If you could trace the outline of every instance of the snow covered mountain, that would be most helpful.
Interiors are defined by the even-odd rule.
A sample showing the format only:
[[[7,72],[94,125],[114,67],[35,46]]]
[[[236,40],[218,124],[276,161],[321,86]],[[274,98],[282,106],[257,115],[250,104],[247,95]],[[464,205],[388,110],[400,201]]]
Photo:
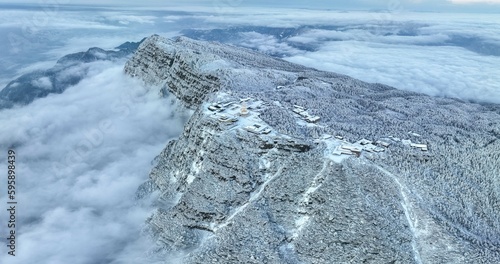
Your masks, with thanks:
[[[162,94],[173,94],[194,112],[179,138],[170,142],[156,159],[148,181],[139,188],[137,195],[139,199],[159,191],[158,209],[147,221],[162,253],[187,263],[500,263],[500,218],[497,213],[500,203],[500,106],[475,104],[399,90],[380,84],[370,84],[345,76],[304,67],[238,47],[180,37],[173,40],[154,35],[144,41],[125,67],[125,72],[159,89]]]

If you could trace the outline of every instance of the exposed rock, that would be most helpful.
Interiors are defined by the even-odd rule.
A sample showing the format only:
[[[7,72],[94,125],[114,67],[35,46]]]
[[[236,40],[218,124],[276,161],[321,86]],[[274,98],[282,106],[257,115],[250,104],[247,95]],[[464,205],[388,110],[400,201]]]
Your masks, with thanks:
[[[184,263],[500,263],[500,220],[498,216],[500,173],[500,107],[496,105],[478,105],[402,91],[378,84],[369,84],[338,74],[317,71],[247,50],[215,43],[195,41],[182,37],[172,41],[155,35],[143,42],[133,57],[126,65],[125,72],[159,88],[162,93],[172,93],[194,111],[180,138],[170,142],[157,158],[149,180],[137,193],[140,197],[157,189],[161,192],[158,210],[148,221],[154,236],[165,252],[184,253]],[[385,151],[366,151],[361,143],[355,155],[339,152],[338,148],[351,142],[386,142],[378,146]],[[308,114],[321,117],[318,123],[307,123],[292,111],[296,106],[307,108]],[[427,151],[405,145],[395,138],[409,139],[409,131],[420,136],[411,138],[412,142],[428,146]],[[249,113],[239,117],[243,98]],[[251,132],[244,127],[258,123],[261,130]],[[221,110],[208,109],[216,103]]]

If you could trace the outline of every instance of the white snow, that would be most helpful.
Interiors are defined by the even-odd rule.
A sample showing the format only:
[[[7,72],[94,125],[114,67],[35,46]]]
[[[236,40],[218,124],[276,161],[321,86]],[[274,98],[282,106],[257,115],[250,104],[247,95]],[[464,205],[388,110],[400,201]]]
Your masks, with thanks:
[[[220,69],[229,68],[231,67],[231,64],[226,61],[221,59],[216,59],[218,60],[211,61],[207,63],[200,65],[199,70],[202,72],[212,72]]]
[[[284,166],[281,166],[276,173],[272,175],[266,174],[267,178],[265,182],[261,185],[258,191],[251,194],[249,199],[246,203],[239,207],[228,217],[226,221],[217,226],[213,224],[211,225],[214,232],[228,225],[234,217],[240,213],[250,204],[259,199],[262,193],[270,182],[271,182],[275,179],[281,174],[283,167]]]
[[[271,162],[263,157],[259,159],[259,169],[269,169],[271,166]]]
[[[293,231],[292,235],[292,239],[296,239],[299,235],[300,233],[308,222],[310,218],[308,215],[304,215],[304,216],[299,217],[295,222],[296,229]]]
[[[308,203],[309,201],[310,195],[314,192],[321,186],[323,181],[325,177],[324,172],[328,166],[329,165],[329,161],[325,158],[322,168],[315,176],[312,181],[310,186],[303,195],[303,199],[299,203],[303,205]]]
[[[31,82],[32,85],[35,86],[48,90],[52,89],[52,85],[53,86],[51,79],[47,77],[42,77],[38,79]]]
[[[342,154],[340,150],[339,149],[343,141],[337,139],[329,138],[327,140],[323,140],[323,141],[326,145],[326,150],[325,148],[324,154],[325,158],[329,159],[337,163],[341,163],[344,160],[350,156],[348,155]]]
[[[188,184],[191,184],[194,180],[196,177],[190,174],[190,175],[187,176],[186,181]]]
[[[330,163],[326,158],[321,169],[315,176],[312,181],[308,189],[305,191],[297,209],[298,213],[302,214],[306,214],[306,208],[305,206],[309,203],[310,195],[316,191],[322,184],[325,178],[324,172]],[[292,232],[292,239],[296,239],[310,218],[310,216],[306,215],[301,215],[295,222],[295,228]]]
[[[397,184],[400,190],[400,193],[403,199],[403,201],[401,204],[410,228],[413,234],[414,238],[412,242],[412,248],[414,252],[414,256],[416,263],[422,264],[422,262],[418,248],[417,241],[418,236],[420,231],[416,227],[418,224],[418,220],[413,217],[412,204],[407,194],[409,191],[406,186],[403,185],[395,175],[383,168],[378,165],[373,164],[375,167],[388,176]]]
[[[175,170],[177,171],[169,178],[169,182],[172,183],[176,183],[177,181],[177,177],[179,174],[180,173],[179,170]]]
[[[193,162],[192,164],[192,168],[191,168],[194,173],[197,174],[201,171],[201,164],[198,162]]]

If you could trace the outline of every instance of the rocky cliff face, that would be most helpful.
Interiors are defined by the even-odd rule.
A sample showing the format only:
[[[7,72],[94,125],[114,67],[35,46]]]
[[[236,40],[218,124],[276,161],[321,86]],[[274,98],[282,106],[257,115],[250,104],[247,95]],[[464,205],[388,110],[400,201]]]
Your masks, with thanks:
[[[163,252],[176,256],[185,263],[499,263],[500,220],[497,214],[500,203],[500,153],[500,107],[496,105],[478,105],[401,91],[378,84],[367,84],[342,75],[317,71],[240,48],[182,38],[171,40],[154,35],[143,42],[134,56],[126,65],[125,72],[157,87],[163,94],[172,93],[194,111],[181,136],[168,144],[156,159],[148,181],[138,189],[138,198],[159,190],[158,210],[146,221]]]

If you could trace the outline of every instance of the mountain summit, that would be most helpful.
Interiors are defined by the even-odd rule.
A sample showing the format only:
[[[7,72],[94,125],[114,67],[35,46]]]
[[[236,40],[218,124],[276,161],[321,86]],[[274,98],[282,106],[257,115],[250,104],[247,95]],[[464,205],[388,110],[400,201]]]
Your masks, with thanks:
[[[343,75],[315,70],[245,49],[212,42],[197,41],[184,37],[168,39],[155,35],[145,40],[125,66],[125,72],[159,89],[161,95],[173,94],[187,107],[194,111],[181,136],[170,142],[156,158],[148,180],[137,191],[138,199],[156,191],[160,193],[157,210],[147,221],[150,230],[165,254],[177,257],[187,263],[500,263],[500,218],[497,213],[500,203],[500,106],[475,104],[399,90],[384,85],[366,83]]]

